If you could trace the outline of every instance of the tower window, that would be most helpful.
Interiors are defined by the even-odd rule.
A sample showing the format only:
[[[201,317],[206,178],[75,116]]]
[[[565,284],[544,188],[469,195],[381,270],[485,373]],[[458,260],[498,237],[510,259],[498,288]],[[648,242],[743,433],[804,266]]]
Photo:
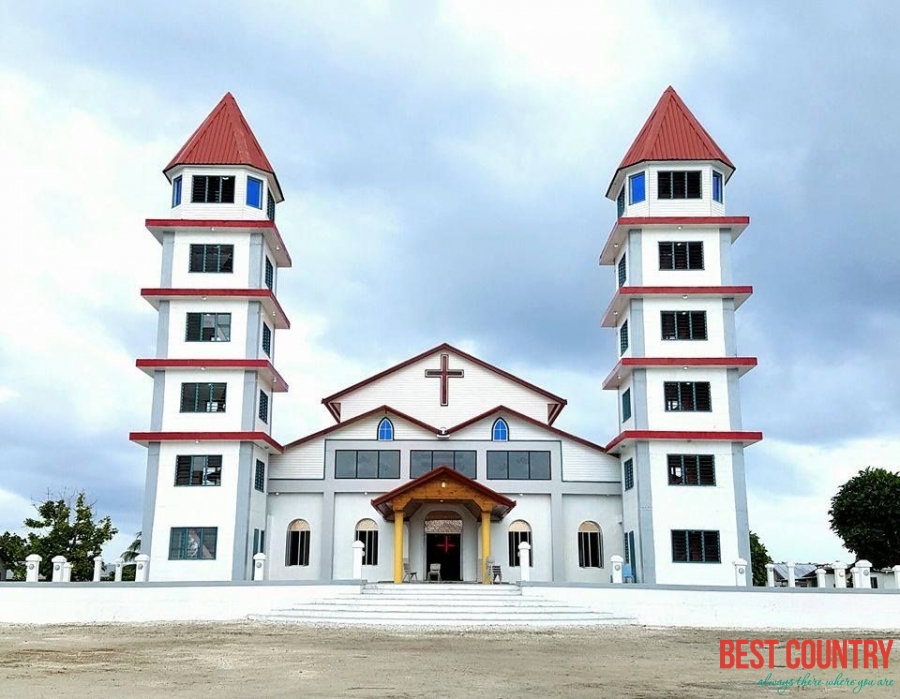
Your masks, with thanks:
[[[632,417],[632,411],[631,400],[630,387],[622,395],[622,421],[624,422],[628,420]]]
[[[181,383],[181,398],[180,411],[184,413],[224,412],[226,408],[226,391],[227,383]]]
[[[235,181],[234,176],[192,176],[192,203],[234,203]]]
[[[394,438],[394,430],[391,420],[385,417],[380,421],[377,432],[377,439],[380,441],[392,441]]]
[[[231,313],[186,313],[186,334],[185,341],[190,342],[230,342]]]
[[[634,477],[633,460],[628,458],[623,465],[623,472],[624,488],[626,491],[632,489],[634,486]]]
[[[268,424],[269,410],[269,396],[265,392],[261,391],[259,393],[259,406],[258,415],[260,420],[264,423]]]
[[[265,281],[266,287],[272,290],[274,283],[274,268],[272,263],[270,259],[266,256],[265,263]]]
[[[178,206],[181,204],[182,192],[182,177],[180,175],[173,180],[172,203],[173,208]]]
[[[712,180],[712,191],[713,200],[720,203],[723,203],[723,176],[720,172],[713,171]]]
[[[267,356],[271,356],[271,344],[272,334],[271,330],[267,324],[263,323],[262,342],[262,348]]]
[[[270,221],[275,222],[275,200],[270,191],[267,191],[267,216]]]
[[[189,272],[208,273],[233,273],[233,266],[234,246],[219,244],[191,244],[190,252]]]
[[[617,198],[617,216],[621,218],[625,212],[625,188],[623,185]]]
[[[665,411],[670,412],[711,412],[710,382],[664,382],[664,389]]]
[[[263,205],[263,184],[262,180],[248,176],[247,181],[246,202],[247,206],[259,209],[262,209]]]
[[[629,204],[635,204],[645,201],[646,196],[645,189],[645,173],[641,172],[630,176],[629,181]]]
[[[492,441],[508,441],[509,437],[509,430],[507,422],[502,418],[498,418],[493,425],[492,430]]]
[[[170,529],[169,560],[215,560],[217,544],[217,527],[174,527]]]
[[[705,486],[715,486],[715,463],[713,455],[680,454],[668,454],[667,458],[668,466],[668,485]]]
[[[175,486],[219,486],[221,482],[222,455],[206,455],[202,456],[178,455],[176,461],[176,467]]]
[[[620,354],[624,354],[629,346],[629,337],[628,322],[629,321],[625,320],[622,325],[620,329]]]
[[[706,311],[662,311],[661,314],[662,340],[707,340]]]
[[[717,563],[721,562],[720,551],[720,531],[672,530],[671,534],[673,562],[696,562]]]
[[[626,259],[626,253],[623,252],[623,254],[617,265],[618,279],[618,286],[620,287],[624,285],[626,281],[627,276]]]
[[[692,242],[659,242],[659,270],[702,270],[704,266],[703,243],[699,241]]]
[[[701,171],[659,171],[658,176],[658,199],[698,199],[702,198]]]
[[[261,492],[265,492],[265,462],[256,459],[254,483],[255,490]]]

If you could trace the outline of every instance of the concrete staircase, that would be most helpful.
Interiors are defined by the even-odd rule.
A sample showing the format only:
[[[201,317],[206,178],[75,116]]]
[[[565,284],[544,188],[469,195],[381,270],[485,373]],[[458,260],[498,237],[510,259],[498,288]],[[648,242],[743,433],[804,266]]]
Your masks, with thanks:
[[[519,587],[514,585],[440,584],[371,584],[364,586],[360,595],[336,594],[296,604],[286,609],[277,609],[262,615],[252,615],[250,619],[273,622],[319,624],[442,627],[504,627],[541,626],[546,627],[616,625],[634,623],[633,619],[596,611],[559,601],[523,596]]]

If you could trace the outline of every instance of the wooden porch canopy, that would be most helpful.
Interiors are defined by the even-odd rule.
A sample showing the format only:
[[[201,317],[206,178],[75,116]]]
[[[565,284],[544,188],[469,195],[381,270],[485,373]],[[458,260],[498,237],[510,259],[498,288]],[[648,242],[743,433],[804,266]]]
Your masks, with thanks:
[[[387,521],[393,521],[395,512],[403,512],[403,519],[408,519],[425,503],[435,503],[457,504],[466,508],[476,519],[480,519],[483,513],[490,513],[491,521],[500,521],[515,506],[516,502],[446,466],[441,466],[371,501],[372,506],[378,510]]]

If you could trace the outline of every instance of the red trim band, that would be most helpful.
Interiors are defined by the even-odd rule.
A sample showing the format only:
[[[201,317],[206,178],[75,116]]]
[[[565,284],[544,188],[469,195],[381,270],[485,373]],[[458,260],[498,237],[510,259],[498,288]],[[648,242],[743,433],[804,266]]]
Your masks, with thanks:
[[[203,297],[260,300],[266,309],[267,316],[275,318],[275,328],[280,329],[290,329],[290,322],[273,292],[269,289],[204,289],[182,288],[141,288],[141,296],[156,307],[159,300],[165,299],[192,298]]]
[[[763,437],[763,432],[737,431],[673,431],[651,430],[625,430],[604,447],[608,452],[624,441],[692,440],[697,441],[712,441],[743,442],[748,445],[761,441]]]
[[[601,327],[617,327],[617,315],[622,313],[631,298],[642,298],[648,296],[689,296],[733,298],[735,302],[735,309],[739,308],[743,303],[753,292],[753,287],[748,285],[734,286],[630,286],[626,285],[617,289],[610,303],[604,312],[601,322]]]
[[[168,229],[186,228],[190,229],[205,228],[239,229],[258,229],[266,236],[277,266],[282,267],[292,267],[292,260],[281,235],[275,223],[267,219],[259,220],[202,220],[180,219],[146,219],[145,226],[155,237],[159,238],[163,228]]]
[[[263,443],[275,449],[280,454],[285,449],[269,435],[263,432],[131,432],[129,436],[130,441],[145,444],[154,442],[173,441],[237,441]]]
[[[141,369],[245,369],[255,369],[259,372],[270,372],[273,392],[287,392],[290,388],[283,378],[274,367],[270,361],[262,359],[172,359],[136,359],[136,366]]]
[[[627,357],[621,359],[607,376],[601,386],[606,390],[619,387],[621,380],[626,380],[631,368],[669,368],[674,367],[697,368],[735,368],[744,369],[740,374],[742,375],[757,365],[759,361],[754,357],[717,357],[703,358],[693,357],[689,358]]]

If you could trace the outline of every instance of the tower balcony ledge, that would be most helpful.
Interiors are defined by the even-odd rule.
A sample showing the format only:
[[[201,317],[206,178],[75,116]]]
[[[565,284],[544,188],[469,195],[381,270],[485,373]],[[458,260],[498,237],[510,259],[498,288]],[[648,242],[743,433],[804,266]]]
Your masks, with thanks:
[[[704,357],[675,358],[640,357],[625,357],[620,360],[604,381],[602,386],[604,390],[612,390],[617,389],[629,380],[634,368],[669,368],[673,369],[710,368],[737,368],[741,377],[757,365],[757,357]]]
[[[691,441],[708,442],[712,441],[736,443],[740,443],[744,446],[755,444],[763,439],[763,432],[741,431],[676,431],[654,430],[625,430],[605,446],[605,451],[609,453],[619,453],[624,446],[641,441],[661,441],[665,440],[680,441]]]
[[[209,370],[223,369],[254,370],[268,380],[274,392],[287,392],[290,388],[283,378],[276,370],[270,361],[261,359],[140,359],[136,360],[136,366],[150,376],[157,370]]]
[[[197,443],[218,441],[241,442],[251,442],[260,448],[279,454],[283,453],[284,448],[267,433],[255,431],[245,432],[133,432],[129,434],[129,440],[145,447],[154,442],[193,442]]]
[[[733,298],[735,309],[739,308],[753,293],[753,286],[630,286],[626,285],[618,288],[612,300],[604,313],[601,322],[601,327],[617,327],[620,315],[625,311],[631,299],[640,299],[652,296],[658,297],[709,298]]]
[[[283,309],[272,291],[268,288],[258,289],[203,289],[181,288],[143,288],[140,295],[158,310],[160,300],[205,300],[209,298],[220,300],[243,300],[260,302],[265,312],[266,317],[271,318],[276,329],[290,329],[290,323]]]
[[[733,243],[751,222],[748,216],[655,216],[653,217],[620,217],[613,226],[599,258],[599,265],[614,265],[629,229],[639,228],[643,229],[647,228],[674,227],[678,228],[687,227],[693,229],[724,228],[730,228]]]
[[[272,253],[276,267],[292,267],[292,261],[277,227],[273,221],[267,220],[202,220],[180,219],[146,219],[145,225],[158,241],[162,242],[163,233],[167,231],[174,231],[194,233],[202,233],[215,232],[223,234],[236,233],[250,234],[255,233],[262,234],[265,239]]]

